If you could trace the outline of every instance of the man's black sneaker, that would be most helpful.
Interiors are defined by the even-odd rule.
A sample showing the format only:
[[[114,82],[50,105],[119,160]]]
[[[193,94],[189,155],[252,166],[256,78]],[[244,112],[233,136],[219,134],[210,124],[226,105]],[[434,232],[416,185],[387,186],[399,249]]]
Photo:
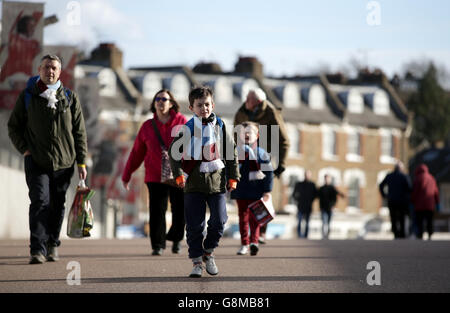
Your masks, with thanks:
[[[47,255],[46,257],[47,261],[54,262],[59,261],[59,257],[57,247],[55,246],[48,246],[47,251]]]
[[[31,255],[30,259],[29,264],[43,264],[46,260],[45,256],[42,253],[38,252],[40,253],[35,253],[31,254]]]
[[[178,254],[181,250],[181,242],[179,241],[175,242],[173,242],[172,251],[174,254]]]

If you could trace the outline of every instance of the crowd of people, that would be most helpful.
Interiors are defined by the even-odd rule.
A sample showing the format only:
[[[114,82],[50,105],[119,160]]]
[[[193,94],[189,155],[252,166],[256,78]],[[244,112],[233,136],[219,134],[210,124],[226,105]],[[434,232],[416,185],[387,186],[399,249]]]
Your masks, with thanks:
[[[156,93],[150,104],[153,117],[143,123],[138,132],[122,175],[123,187],[128,190],[132,175],[144,162],[145,180],[149,194],[149,218],[152,255],[161,256],[166,248],[166,241],[172,241],[172,253],[179,254],[185,232],[189,256],[193,265],[189,277],[201,277],[204,268],[209,275],[218,275],[214,251],[219,245],[227,220],[227,191],[238,206],[241,245],[236,254],[256,256],[265,240],[267,223],[261,223],[250,211],[251,204],[259,201],[270,202],[274,178],[280,178],[285,169],[289,142],[281,112],[266,99],[264,91],[258,88],[249,91],[246,100],[235,114],[234,125],[228,125],[214,112],[215,106],[213,92],[209,87],[201,86],[192,89],[189,94],[189,109],[194,115],[189,120],[179,112],[180,106],[170,91],[164,88]],[[42,57],[38,76],[30,78],[27,87],[19,96],[8,123],[9,136],[18,151],[24,155],[26,181],[29,189],[30,264],[38,264],[59,259],[57,247],[61,244],[59,238],[64,214],[66,194],[76,164],[80,181],[87,178],[86,164],[87,146],[86,132],[81,106],[76,93],[64,87],[59,79],[61,72],[61,61],[55,54]],[[380,183],[380,193],[387,198],[391,215],[392,229],[397,239],[405,236],[404,215],[413,212],[417,237],[422,238],[424,221],[428,232],[432,234],[433,211],[439,203],[436,183],[424,164],[417,168],[412,186],[400,165]],[[322,237],[329,238],[332,213],[338,197],[346,196],[335,188],[329,175],[324,175],[324,185],[318,189],[312,179],[312,171],[306,171],[304,181],[295,184],[293,198],[298,202],[298,236],[307,239],[313,201],[318,197],[322,221]],[[278,147],[271,147],[272,138],[265,138],[266,144],[264,148],[259,144],[260,126],[276,126],[278,130]],[[171,228],[167,231],[165,218],[169,202],[172,214]],[[206,208],[209,207],[210,215],[206,222]],[[235,127],[231,133],[226,128]],[[302,232],[302,220],[305,225]]]
[[[420,164],[415,170],[413,184],[410,178],[405,172],[403,162],[398,162],[393,171],[388,174],[379,185],[379,191],[382,198],[387,200],[387,206],[389,210],[392,233],[395,239],[399,239],[413,236],[422,240],[425,229],[428,234],[430,240],[433,233],[433,218],[434,212],[440,210],[439,191],[435,179],[429,172],[428,167],[424,164]],[[311,171],[307,170],[303,181],[296,183],[294,189],[292,196],[297,203],[298,211],[298,215],[297,234],[299,238],[308,238],[309,227],[309,223],[313,205],[313,201],[318,197],[322,223],[322,238],[327,239],[329,236],[332,211],[336,203],[338,196],[345,198],[345,195],[336,189],[331,182],[331,178],[327,173],[324,177],[325,184],[318,189],[315,184],[311,179],[312,176]],[[406,231],[405,224],[408,218],[409,222],[409,229]]]

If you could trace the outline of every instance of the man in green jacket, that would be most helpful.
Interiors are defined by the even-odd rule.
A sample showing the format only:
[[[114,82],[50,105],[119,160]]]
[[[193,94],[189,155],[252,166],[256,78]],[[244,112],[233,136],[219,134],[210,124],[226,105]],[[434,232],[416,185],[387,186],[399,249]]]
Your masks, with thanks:
[[[87,152],[87,139],[85,126],[80,103],[76,95],[68,89],[64,88],[59,79],[61,72],[61,60],[55,55],[47,55],[42,58],[39,68],[39,76],[33,77],[28,81],[27,87],[19,96],[8,122],[9,137],[16,148],[24,156],[26,181],[29,189],[30,204],[29,211],[30,243],[30,264],[38,264],[59,259],[57,249],[60,244],[59,237],[64,216],[66,192],[69,186],[74,170],[74,164],[76,160],[80,180],[86,179],[87,175],[85,163]]]

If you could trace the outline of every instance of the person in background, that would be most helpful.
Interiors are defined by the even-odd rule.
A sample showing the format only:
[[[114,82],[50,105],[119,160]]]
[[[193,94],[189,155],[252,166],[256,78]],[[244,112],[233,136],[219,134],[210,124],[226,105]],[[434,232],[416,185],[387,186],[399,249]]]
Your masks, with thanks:
[[[285,170],[285,164],[290,144],[284,121],[279,109],[274,106],[271,102],[267,100],[265,92],[261,88],[249,89],[246,100],[238,110],[235,115],[234,120],[234,125],[239,125],[247,121],[251,121],[266,126],[279,126],[278,155],[274,155],[271,145],[271,132],[269,127],[267,142],[267,151],[273,160],[275,156],[278,161],[278,166],[273,173],[278,179]],[[263,244],[265,243],[265,236],[268,224],[264,224],[260,230],[260,237],[259,242]]]
[[[411,183],[409,177],[404,172],[404,167],[402,162],[398,162],[392,172],[387,175],[379,185],[379,190],[383,198],[387,198],[390,215],[392,231],[395,239],[405,238],[405,218],[408,212],[409,208],[411,188]],[[388,190],[386,194],[385,190],[386,185]]]
[[[328,239],[330,231],[330,226],[332,215],[332,211],[337,201],[337,196],[343,197],[344,199],[345,195],[336,189],[331,183],[331,178],[327,173],[324,177],[324,185],[319,188],[318,193],[319,200],[322,220],[322,238]]]
[[[265,150],[258,146],[258,142],[259,131],[258,124],[251,122],[244,122],[239,129],[239,138],[237,147],[241,178],[237,185],[237,189],[231,192],[231,199],[236,199],[239,213],[239,227],[241,238],[241,247],[237,253],[239,255],[246,255],[250,246],[250,253],[252,256],[257,255],[259,248],[258,242],[259,238],[260,226],[252,213],[250,212],[249,205],[254,202],[262,198],[267,202],[270,198],[270,194],[273,184],[273,174],[269,156]],[[250,228],[250,239],[249,236],[249,226]],[[260,166],[264,164],[266,168]]]
[[[417,237],[421,239],[423,238],[424,226],[424,221],[426,224],[426,230],[428,234],[428,239],[430,240],[433,233],[433,216],[435,210],[439,211],[440,207],[439,192],[436,181],[433,176],[429,172],[428,168],[425,164],[421,164],[415,169],[411,199],[415,210],[416,218]]]
[[[181,246],[181,242],[184,237],[184,229],[185,225],[184,214],[183,193],[182,189],[162,182],[161,177],[162,158],[163,150],[157,132],[164,143],[165,147],[169,147],[173,140],[172,132],[176,132],[179,127],[185,124],[187,120],[179,111],[179,105],[169,90],[163,89],[156,93],[151,103],[150,108],[154,114],[153,118],[145,121],[139,130],[122,175],[122,181],[125,188],[129,191],[129,182],[133,172],[137,170],[144,161],[145,169],[145,182],[148,188],[150,201],[149,202],[149,213],[150,235],[151,245],[153,250],[152,255],[158,256],[162,255],[166,245],[166,240],[173,241],[172,252],[176,254],[180,252]],[[170,230],[166,233],[166,213],[169,199],[170,199],[172,218],[172,224]]]
[[[311,180],[312,174],[310,170],[306,170],[304,180],[296,183],[294,188],[293,195],[294,200],[297,202],[298,210],[298,219],[297,232],[298,238],[308,238],[309,224],[310,217],[312,210],[312,204],[318,193],[315,183]],[[302,234],[301,227],[302,220],[306,221],[304,231]]]
[[[58,56],[50,54],[42,57],[39,69],[39,76],[33,77],[28,81],[27,87],[19,96],[8,122],[8,130],[10,138],[15,147],[24,157],[26,183],[29,189],[30,206],[29,211],[30,243],[30,264],[41,264],[46,261],[58,261],[59,257],[57,247],[61,244],[59,237],[64,217],[66,193],[73,175],[76,161],[80,180],[86,180],[87,172],[85,163],[87,156],[87,135],[81,105],[76,94],[72,91],[64,87],[59,79],[61,71],[61,61]]]

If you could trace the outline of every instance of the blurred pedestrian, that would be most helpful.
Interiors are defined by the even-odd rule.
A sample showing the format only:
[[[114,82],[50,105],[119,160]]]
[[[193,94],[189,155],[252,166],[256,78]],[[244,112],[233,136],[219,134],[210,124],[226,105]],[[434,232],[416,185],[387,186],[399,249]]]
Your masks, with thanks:
[[[273,173],[278,179],[285,170],[285,164],[289,147],[289,141],[284,121],[280,111],[271,103],[266,99],[266,95],[263,90],[259,88],[249,90],[246,100],[236,113],[234,119],[234,125],[239,125],[246,121],[251,121],[266,126],[279,126],[278,155],[275,155],[271,146],[271,133],[270,128],[268,129],[267,148],[272,158],[276,157],[278,160],[278,166]],[[265,236],[268,223],[260,228],[260,243],[265,243]]]
[[[379,190],[383,198],[387,198],[391,222],[391,228],[395,239],[405,238],[405,218],[408,213],[410,200],[411,184],[409,177],[404,172],[404,167],[402,162],[398,162],[392,172],[387,175],[379,185]],[[387,194],[385,191],[385,187],[387,187]]]
[[[293,197],[297,203],[298,210],[297,217],[298,217],[297,232],[298,238],[308,238],[310,216],[312,211],[312,204],[318,193],[315,183],[311,180],[312,174],[310,170],[306,170],[304,180],[296,183],[294,188]],[[301,227],[302,221],[304,221],[305,228],[302,234]]]
[[[215,106],[212,91],[209,87],[198,87],[191,90],[189,94],[189,109],[194,113],[194,117],[189,120],[175,139],[169,149],[169,154],[172,168],[178,185],[184,189],[184,207],[186,223],[186,231],[189,257],[192,261],[193,267],[189,277],[197,278],[202,276],[204,260],[207,273],[211,275],[217,275],[219,271],[215,261],[214,251],[223,235],[225,223],[228,219],[226,205],[226,191],[231,191],[235,189],[240,176],[239,172],[235,142],[232,137],[228,135],[224,121],[213,112]],[[205,233],[206,204],[209,208],[210,214]]]
[[[330,226],[332,215],[332,211],[337,201],[337,196],[343,197],[344,199],[345,195],[339,191],[331,184],[331,178],[327,173],[324,177],[324,185],[319,188],[318,193],[322,222],[322,238],[328,239],[330,231]]]
[[[29,189],[29,197],[31,202],[29,210],[30,244],[30,264],[38,264],[59,259],[57,248],[61,243],[59,239],[62,224],[64,217],[66,193],[73,175],[76,161],[80,180],[85,180],[87,176],[85,163],[87,155],[87,137],[81,105],[76,94],[72,91],[64,87],[59,79],[61,71],[61,61],[57,55],[45,55],[41,60],[39,68],[39,76],[30,78],[27,84],[27,88],[20,94],[8,122],[9,137],[16,148],[24,157],[26,182]]]
[[[163,251],[166,247],[166,240],[173,241],[172,250],[173,253],[179,253],[181,248],[181,242],[184,237],[184,232],[185,222],[184,215],[183,192],[181,188],[162,182],[162,159],[173,140],[172,134],[180,126],[185,124],[187,120],[179,111],[179,105],[169,90],[163,89],[156,93],[151,103],[150,108],[154,114],[153,118],[144,122],[139,131],[135,140],[122,176],[123,185],[129,191],[128,185],[133,172],[138,169],[143,161],[145,168],[145,180],[149,193],[149,213],[150,235],[151,245],[153,250],[152,255],[162,255]],[[166,235],[166,214],[169,198],[170,202],[172,215],[172,224]]]
[[[240,171],[240,179],[235,190],[231,192],[231,199],[236,199],[239,213],[239,227],[241,238],[241,247],[237,253],[239,255],[246,255],[250,247],[250,255],[257,255],[259,248],[258,243],[259,239],[260,225],[248,208],[250,204],[262,198],[266,201],[270,199],[273,183],[273,173],[269,156],[265,150],[258,146],[259,128],[257,123],[249,122],[243,122],[239,131],[239,138],[237,147]],[[268,168],[261,168],[264,163]],[[249,226],[250,228],[250,239],[249,236]]]
[[[428,234],[428,239],[430,240],[433,233],[433,219],[434,211],[439,209],[439,191],[434,177],[429,172],[428,168],[425,164],[421,164],[415,169],[411,200],[415,209],[417,228],[417,237],[422,240],[424,229],[424,221],[426,224],[426,230]]]

